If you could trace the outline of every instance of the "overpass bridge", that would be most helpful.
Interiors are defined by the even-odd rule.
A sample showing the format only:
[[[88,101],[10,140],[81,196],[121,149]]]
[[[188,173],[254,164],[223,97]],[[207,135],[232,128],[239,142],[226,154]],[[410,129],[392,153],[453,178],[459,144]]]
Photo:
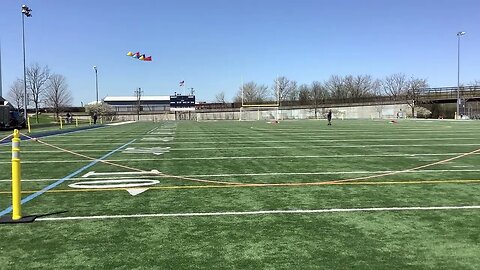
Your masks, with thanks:
[[[465,103],[471,101],[480,101],[480,86],[462,86],[458,88],[454,87],[425,88],[420,91],[419,96],[419,101],[423,103],[456,103],[457,97],[457,89],[462,103]]]

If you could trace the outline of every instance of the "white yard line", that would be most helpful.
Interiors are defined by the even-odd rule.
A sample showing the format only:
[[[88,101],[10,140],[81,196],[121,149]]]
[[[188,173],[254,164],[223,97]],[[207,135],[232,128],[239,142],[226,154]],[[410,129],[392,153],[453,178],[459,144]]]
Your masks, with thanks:
[[[155,142],[158,144],[173,144],[177,145],[186,144],[195,144],[199,145],[206,144],[216,144],[245,145],[261,143],[299,143],[303,144],[308,143],[326,143],[349,142],[366,142],[389,141],[430,141],[428,142],[437,141],[455,141],[458,139],[452,137],[442,138],[437,137],[433,138],[375,138],[347,139],[324,139],[320,138],[316,139],[309,138],[304,140],[247,140],[249,139],[243,141],[239,140],[231,141],[233,140],[217,141],[201,141],[197,140],[189,141],[182,141],[175,136],[175,141],[161,142]],[[66,143],[62,144],[55,141],[49,141],[45,140],[46,142],[53,143],[58,146],[90,146],[93,144],[83,143]],[[478,140],[478,137],[463,137],[462,140]],[[151,145],[151,142],[136,142],[135,145],[139,145],[144,144]],[[109,143],[104,143],[105,145],[109,145]]]
[[[343,142],[366,142],[389,141],[401,142],[416,141],[456,141],[457,139],[449,137],[450,138],[409,138],[405,139],[399,138],[391,138],[385,139],[379,138],[377,139],[371,138],[338,140],[332,139],[313,139],[311,138],[303,140],[263,140],[259,141],[254,139],[259,137],[252,137],[254,140],[246,140],[242,141],[238,140],[234,141],[230,140],[222,141],[201,141],[197,140],[191,141],[182,141],[175,136],[175,141],[161,142],[155,142],[158,144],[172,144],[176,145],[189,144],[195,144],[199,145],[210,144],[216,144],[245,145],[247,148],[249,144],[266,143],[303,143],[301,144],[310,143],[323,143],[323,146],[334,147],[330,143]],[[56,141],[50,141],[44,140],[45,142],[54,143],[58,146],[92,146],[92,143],[59,143]],[[463,137],[462,140],[478,140],[478,137]],[[135,142],[135,145],[144,144],[151,145],[151,142]],[[479,145],[478,143],[476,144],[447,144],[450,145]],[[356,146],[359,147],[367,147],[374,146],[374,144],[370,145],[366,145]],[[105,145],[111,145],[108,143],[102,143]],[[399,146],[398,143],[392,146]],[[400,145],[403,146],[412,146],[410,145]],[[328,146],[324,143],[329,143]]]
[[[161,173],[157,170],[152,170],[150,171],[134,172],[130,171],[126,172],[99,172],[91,171],[83,175],[82,178],[86,178],[91,176],[100,175],[145,175],[150,174],[157,175]]]
[[[400,148],[405,147],[429,147],[427,148],[435,147],[456,146],[480,146],[480,143],[454,143],[452,144],[390,144],[368,145],[312,145],[304,146],[303,148],[358,148],[391,147],[396,147]],[[216,150],[234,150],[257,149],[297,149],[302,148],[297,146],[243,146],[241,147],[193,147],[171,148],[168,150],[173,151],[193,151]],[[95,149],[69,149],[77,152],[106,152],[110,149],[101,149],[97,148]],[[21,153],[58,153],[58,150],[26,150]],[[90,144],[80,144],[83,145],[92,145]]]
[[[465,210],[480,209],[480,206],[444,206],[422,207],[394,207],[372,208],[348,208],[326,209],[298,210],[274,210],[252,211],[237,212],[233,211],[227,212],[209,212],[201,213],[203,212],[191,213],[168,213],[146,214],[118,215],[81,216],[61,217],[51,217],[37,218],[36,221],[55,221],[78,220],[96,220],[115,219],[138,218],[167,217],[197,217],[220,216],[245,216],[268,215],[302,214],[336,213],[357,212],[379,212],[402,211],[427,211],[450,210]]]
[[[302,133],[288,133],[288,137],[303,138],[316,138],[320,139],[331,138],[338,138],[339,135],[352,135],[351,132],[343,134],[337,132],[334,134],[317,134],[313,132],[306,132]],[[214,136],[218,139],[256,139],[264,137],[268,137],[269,134],[253,135],[241,135],[228,133],[218,134],[209,134],[199,133],[199,135],[203,135]],[[152,133],[148,133],[142,136],[149,138],[155,138],[159,136],[167,136],[165,135],[173,136],[177,139],[182,140],[198,140],[198,136],[184,136],[183,132],[179,134],[174,132],[162,131],[164,132]],[[388,134],[375,132],[370,134],[355,133],[356,136],[369,138],[376,137],[382,138],[386,137],[394,139],[400,137],[411,137],[416,134],[408,134],[404,133],[400,134],[396,133]],[[457,138],[462,131],[456,132],[446,132],[442,131],[437,137],[444,138],[451,138],[457,136]],[[76,136],[73,138],[80,138],[83,140],[98,140],[98,135],[96,136]],[[66,138],[59,137],[52,139],[56,142],[66,141],[65,142],[71,141],[72,137]],[[120,137],[113,137],[108,140],[118,141],[123,139]],[[462,132],[468,135],[472,135],[472,131],[467,132]]]
[[[268,176],[289,175],[293,176],[298,175],[322,175],[353,174],[378,174],[395,172],[397,171],[392,171],[342,171],[320,172],[290,172],[258,173],[250,173],[240,174],[236,173],[232,174],[204,174],[182,175],[175,175],[178,177],[233,177],[256,176]],[[424,173],[435,174],[441,174],[451,172],[480,172],[480,169],[463,169],[451,170],[419,170],[404,172],[406,174]],[[110,177],[95,177],[89,178],[92,180],[125,179],[130,179],[132,176],[112,176]],[[38,179],[22,179],[22,182],[40,182],[57,181],[59,178],[42,178]],[[167,178],[171,176],[167,175],[156,175],[140,175],[134,176],[137,178]],[[77,181],[81,180],[84,181],[88,179],[81,177],[68,179],[67,181]],[[11,182],[11,179],[0,179],[0,182]],[[140,172],[137,174],[144,174],[146,173]],[[129,174],[121,172],[119,174]],[[109,175],[114,173],[104,173]],[[96,172],[95,175],[99,175]],[[87,175],[88,177],[93,175]]]
[[[143,161],[157,161],[159,160],[166,161],[177,160],[175,161],[188,160],[242,160],[265,159],[299,159],[332,158],[354,158],[358,157],[362,158],[369,157],[380,157],[384,158],[391,157],[411,157],[434,156],[455,156],[460,155],[465,153],[441,153],[437,154],[387,154],[365,155],[360,154],[342,155],[307,155],[285,156],[234,156],[226,157],[228,156],[218,157],[194,157],[172,158],[135,158],[134,160],[130,159],[114,159],[104,160],[110,162]],[[90,160],[84,159],[86,160],[53,160],[31,161],[22,161],[22,164],[38,164],[61,163],[89,162]],[[0,164],[10,164],[12,161],[0,161]],[[480,153],[474,153],[471,155],[480,155]]]
[[[233,177],[256,176],[266,176],[289,175],[316,175],[359,174],[373,174],[386,173],[397,172],[395,171],[344,171],[346,172],[338,171],[333,171],[329,172],[295,172],[253,173],[239,173],[211,174],[201,174],[179,175],[175,175],[178,177]],[[429,174],[452,172],[480,172],[480,169],[466,169],[464,170],[424,170],[412,171],[404,172],[409,174],[422,173],[431,173]],[[41,178],[37,179],[22,179],[22,182],[40,182],[57,181],[59,178]],[[119,179],[130,179],[132,176],[113,176],[109,177],[93,177],[89,179],[96,180]],[[168,175],[138,175],[134,178],[166,178],[171,177]],[[86,180],[83,176],[81,177],[72,178],[66,181],[71,181]],[[11,179],[0,179],[0,182],[11,182]],[[123,174],[127,175],[129,174],[120,172],[119,174]],[[114,173],[105,173],[105,175],[109,175]],[[148,174],[148,172],[144,173],[137,173],[140,174]],[[86,175],[89,177],[93,175]]]

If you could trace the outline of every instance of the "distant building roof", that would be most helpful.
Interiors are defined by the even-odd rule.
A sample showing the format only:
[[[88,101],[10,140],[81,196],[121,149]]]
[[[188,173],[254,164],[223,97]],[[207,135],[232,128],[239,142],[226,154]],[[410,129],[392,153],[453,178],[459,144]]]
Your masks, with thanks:
[[[1,95],[0,98],[0,105],[6,105],[8,103]]]
[[[95,101],[93,101],[86,104],[89,105],[93,105],[98,104],[102,104],[102,101],[97,101],[99,102]]]
[[[104,102],[113,102],[132,101],[137,101],[137,97],[135,96],[108,96],[103,99]],[[141,96],[140,99],[140,101],[168,101],[170,100],[170,96]]]

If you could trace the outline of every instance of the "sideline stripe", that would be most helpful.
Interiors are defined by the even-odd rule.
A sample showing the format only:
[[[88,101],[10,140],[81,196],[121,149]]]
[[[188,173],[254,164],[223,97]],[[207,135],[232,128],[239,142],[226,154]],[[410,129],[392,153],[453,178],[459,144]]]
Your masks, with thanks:
[[[233,212],[216,212],[194,213],[176,213],[166,214],[166,213],[150,214],[114,215],[87,216],[67,217],[56,217],[37,218],[36,221],[53,221],[76,220],[95,220],[110,219],[133,218],[164,217],[195,217],[218,216],[234,216],[257,215],[295,214],[331,213],[346,212],[370,212],[393,211],[418,211],[441,210],[455,210],[476,209],[480,209],[480,206],[440,206],[436,207],[401,207],[379,208],[371,208],[331,209],[296,210],[269,210],[259,211]]]
[[[320,172],[301,172],[257,173],[247,173],[243,174],[239,173],[227,174],[203,174],[181,175],[177,175],[177,177],[187,177],[191,178],[196,177],[245,177],[250,176],[267,177],[281,175],[291,175],[295,176],[299,175],[306,176],[348,174],[375,174],[397,172],[390,170],[385,171],[342,171]],[[455,169],[451,170],[447,169],[427,169],[425,170],[418,170],[405,172],[406,174],[429,173],[430,175],[435,174],[466,172],[480,172],[480,169]],[[115,177],[96,177],[92,178],[76,177],[68,179],[68,181],[87,180],[97,180],[120,179],[129,179],[133,176],[117,176]],[[37,179],[22,179],[22,182],[46,182],[59,180],[56,178],[41,178]],[[168,175],[151,175],[147,170],[145,175],[138,175],[134,178],[149,178],[153,177],[158,178],[168,178]],[[0,179],[0,183],[5,182],[11,183],[11,179]]]
[[[361,182],[330,182],[326,181],[324,182],[302,183],[283,183],[257,184],[251,183],[231,185],[197,185],[193,186],[189,185],[181,186],[151,186],[147,188],[150,190],[170,190],[193,189],[227,188],[233,188],[276,187],[296,187],[317,186],[348,185],[397,185],[442,184],[471,184],[480,183],[480,179],[473,179],[469,180],[441,180],[407,181]],[[46,192],[49,193],[71,193],[88,192],[111,191],[123,191],[127,189],[123,188],[98,188],[94,189],[82,188],[84,189],[52,190]],[[22,191],[22,194],[34,193],[38,191]],[[1,191],[0,194],[11,194],[11,191]]]
[[[392,144],[358,145],[311,145],[302,147],[298,146],[256,146],[234,147],[197,147],[171,148],[170,151],[194,151],[217,150],[234,150],[257,149],[289,149],[293,148],[297,149],[302,148],[355,148],[394,147],[404,148],[405,147],[427,147],[429,148],[434,147],[457,146],[480,146],[480,143],[454,143],[450,144],[413,144],[409,145],[405,144]],[[97,149],[74,149],[71,151],[82,152],[103,152],[109,149],[95,148]],[[29,150],[21,152],[25,153],[58,153],[58,151],[52,150]],[[86,146],[91,146],[91,144],[80,144]],[[61,144],[56,143],[57,146]],[[74,144],[69,144],[70,146]]]
[[[293,140],[264,140],[254,141],[250,140],[240,141],[210,141],[182,141],[178,140],[162,142],[160,141],[156,142],[156,145],[172,144],[175,145],[200,145],[198,144],[207,145],[230,145],[228,146],[240,145],[248,147],[253,144],[262,143],[294,143],[305,144],[306,142],[311,143],[317,143],[321,142],[322,145],[329,146],[324,143],[345,142],[376,142],[381,141],[385,142],[392,141],[396,142],[398,141],[402,141],[406,142],[411,141],[425,141],[429,142],[436,141],[442,142],[443,141],[455,141],[456,139],[451,137],[443,138],[435,137],[437,138],[430,138],[426,139],[420,138],[409,138],[405,139],[401,138],[375,139],[345,139],[341,140],[329,139],[322,139],[320,142],[319,139]],[[65,144],[56,144],[58,145],[81,146],[87,146],[92,145],[87,143],[69,143],[65,142]],[[478,137],[463,137],[462,140],[478,140]],[[152,145],[152,142],[137,142],[138,145]],[[366,148],[370,145],[366,144]]]
[[[99,162],[100,161],[106,158],[125,147],[131,144],[137,140],[135,139],[131,141],[106,154],[98,159],[93,160],[93,161],[81,168],[74,172],[55,182],[47,186],[41,190],[33,194],[32,194],[21,200],[21,204],[24,204],[52,189],[78,174]],[[2,216],[12,211],[12,207],[11,206],[0,212],[0,216]]]
[[[335,158],[363,158],[367,157],[376,158],[395,158],[400,157],[413,158],[422,157],[453,156],[462,155],[465,153],[457,152],[455,153],[410,154],[356,154],[334,155],[299,155],[289,156],[285,155],[281,156],[230,156],[208,157],[189,157],[155,158],[135,158],[134,161],[157,161],[161,159],[163,161],[178,161],[201,160],[248,160],[257,159],[261,160],[266,159],[312,159]],[[24,164],[36,164],[43,163],[41,164],[56,163],[68,163],[87,162],[84,160],[64,160],[53,160],[31,161],[21,162]],[[105,160],[111,162],[119,162],[132,161],[132,159],[114,159],[110,160]],[[8,164],[12,161],[0,161],[0,164]],[[472,155],[480,155],[480,153],[474,153],[469,154]]]

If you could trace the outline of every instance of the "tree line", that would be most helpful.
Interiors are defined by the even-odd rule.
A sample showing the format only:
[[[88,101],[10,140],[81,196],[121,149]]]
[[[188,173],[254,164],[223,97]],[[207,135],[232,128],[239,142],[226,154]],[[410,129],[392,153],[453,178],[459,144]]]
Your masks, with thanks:
[[[309,84],[298,84],[296,80],[291,80],[284,76],[280,76],[274,79],[272,85],[258,84],[253,81],[247,82],[240,86],[233,100],[234,103],[253,104],[257,104],[274,103],[280,105],[287,102],[293,102],[300,105],[312,105],[316,108],[327,100],[351,100],[375,97],[387,97],[391,100],[401,101],[408,104],[414,114],[415,108],[418,103],[422,89],[429,87],[427,78],[420,78],[400,73],[396,73],[380,79],[376,79],[369,75],[332,75],[327,81],[314,81]],[[220,103],[226,103],[224,91],[215,96],[215,102]],[[472,85],[480,85],[480,81],[476,80]]]
[[[26,89],[27,95],[25,98],[25,84],[23,79],[17,78],[11,86],[8,93],[8,96],[11,100],[14,106],[20,111],[24,106],[26,97],[27,102],[33,102],[35,109],[36,121],[38,122],[39,109],[41,104],[45,107],[51,108],[57,117],[64,108],[71,106],[73,99],[66,80],[65,76],[60,74],[52,73],[48,66],[41,67],[38,63],[34,63],[26,68]]]

